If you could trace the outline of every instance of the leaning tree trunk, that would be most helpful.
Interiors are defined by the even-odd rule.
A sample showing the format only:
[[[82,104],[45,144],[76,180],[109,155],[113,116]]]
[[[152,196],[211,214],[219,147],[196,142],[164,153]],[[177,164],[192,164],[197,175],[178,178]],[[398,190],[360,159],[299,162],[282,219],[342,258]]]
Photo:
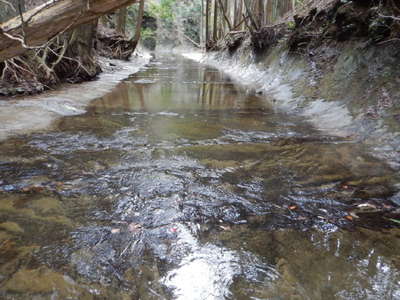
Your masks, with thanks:
[[[133,48],[133,50],[135,50],[140,39],[144,13],[144,0],[140,0],[140,3],[138,17],[136,27],[135,34],[132,40]]]
[[[59,34],[75,28],[80,25],[89,23],[97,19],[102,15],[133,3],[137,2],[137,0],[97,0],[93,1],[81,0],[57,0],[59,1],[49,3],[43,6],[30,10],[24,14],[23,20],[18,17],[12,19],[4,23],[0,24],[0,62],[13,57],[18,56],[31,49],[37,48]]]
[[[12,14],[1,10],[2,21],[16,15],[16,17],[0,24],[0,95],[12,95],[20,93],[36,93],[61,82],[78,82],[94,78],[101,70],[93,52],[98,20],[96,17],[120,7],[121,3],[131,3],[137,0],[116,0],[112,1],[104,0],[90,1],[90,6],[80,6],[84,2],[80,0],[59,0],[55,3],[46,3],[40,7],[31,9],[21,17],[18,9]],[[11,0],[16,3],[24,0]],[[76,15],[70,18],[75,10]]]
[[[114,59],[129,60],[132,54],[135,50],[140,39],[144,13],[144,8],[145,0],[138,0],[140,2],[135,33],[132,39],[127,39],[123,37],[118,33],[114,35],[104,35],[100,34],[98,37],[98,43],[97,48],[100,54],[104,56],[114,58]]]

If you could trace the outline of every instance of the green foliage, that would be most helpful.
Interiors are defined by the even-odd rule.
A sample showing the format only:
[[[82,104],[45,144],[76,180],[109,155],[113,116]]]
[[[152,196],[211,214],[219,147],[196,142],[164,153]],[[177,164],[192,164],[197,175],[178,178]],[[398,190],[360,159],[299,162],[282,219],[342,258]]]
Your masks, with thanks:
[[[177,44],[177,36],[180,34],[184,34],[194,41],[199,42],[200,38],[201,0],[162,0],[148,3],[147,11],[152,17],[157,18],[161,27],[158,32],[158,37],[163,41],[168,43],[171,42]]]
[[[154,50],[156,46],[156,44],[157,32],[151,28],[142,28],[141,35],[141,39],[144,46],[145,47],[151,50]]]
[[[201,13],[201,1],[192,1],[189,3],[180,3],[177,8],[176,12],[182,20],[184,31],[184,33],[194,41],[199,42],[200,40]]]
[[[159,4],[154,3],[150,3],[149,10],[148,10],[151,15],[164,21],[171,22],[173,21],[173,8],[175,4],[176,0],[161,0]]]
[[[295,4],[296,6],[303,5],[303,3],[306,1],[304,0],[295,0]]]
[[[143,39],[146,40],[144,39],[155,38],[156,36],[156,32],[153,30],[149,28],[143,28],[141,31],[141,35],[142,39]]]
[[[173,29],[174,13],[174,7],[176,4],[176,0],[160,0],[160,2],[158,3],[151,2],[148,8],[148,11],[151,16],[158,19],[162,25],[163,26],[169,30]]]

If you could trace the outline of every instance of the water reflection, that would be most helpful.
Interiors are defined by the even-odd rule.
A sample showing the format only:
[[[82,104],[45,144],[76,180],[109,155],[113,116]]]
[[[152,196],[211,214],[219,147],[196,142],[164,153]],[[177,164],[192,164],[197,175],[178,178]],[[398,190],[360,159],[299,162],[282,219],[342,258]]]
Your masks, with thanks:
[[[149,67],[138,75],[133,76],[130,80],[123,83],[116,90],[104,97],[93,102],[91,106],[91,112],[96,113],[115,111],[126,111],[157,112],[165,111],[184,112],[195,112],[201,110],[229,110],[242,108],[245,109],[269,107],[268,103],[263,101],[258,97],[246,94],[228,78],[221,73],[209,68],[197,68],[194,64],[187,61],[178,61],[176,65],[168,65],[163,69],[158,68],[157,65]]]
[[[275,112],[265,99],[247,93],[218,71],[178,58],[170,59],[162,58],[122,84],[110,94],[93,102],[87,114],[62,119],[54,132],[10,139],[0,144],[0,297],[9,299],[219,299],[399,299],[400,277],[399,232],[387,217],[373,212],[349,212],[357,203],[369,204],[391,213],[395,208],[390,200],[398,191],[399,175],[383,162],[370,157],[367,146],[349,140],[321,134],[298,117]]]

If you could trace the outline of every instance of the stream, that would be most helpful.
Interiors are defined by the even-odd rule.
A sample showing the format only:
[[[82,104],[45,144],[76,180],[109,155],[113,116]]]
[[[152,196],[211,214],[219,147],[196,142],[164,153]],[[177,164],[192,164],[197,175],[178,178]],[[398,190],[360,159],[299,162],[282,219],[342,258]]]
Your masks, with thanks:
[[[180,57],[159,57],[108,94],[91,102],[85,114],[60,118],[50,130],[9,138],[0,143],[0,299],[172,299],[195,300],[230,299],[400,299],[400,232],[394,222],[383,222],[359,212],[351,212],[353,208],[391,207],[400,194],[400,175],[385,162],[370,155],[368,146],[348,138],[331,136],[316,129],[302,117],[273,109],[273,100],[255,94],[217,70]]]

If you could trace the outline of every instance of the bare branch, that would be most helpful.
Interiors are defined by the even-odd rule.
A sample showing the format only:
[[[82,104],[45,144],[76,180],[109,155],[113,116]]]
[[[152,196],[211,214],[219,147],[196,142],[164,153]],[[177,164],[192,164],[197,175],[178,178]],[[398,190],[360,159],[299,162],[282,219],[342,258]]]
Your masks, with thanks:
[[[400,17],[390,16],[388,16],[380,14],[378,15],[383,18],[388,18],[398,21],[400,21]]]
[[[248,0],[244,0],[245,8],[246,6],[247,15],[249,16],[251,23],[255,30],[259,30],[257,22],[255,20],[251,10],[250,7]],[[247,25],[247,22],[246,23]]]
[[[379,43],[377,44],[380,45],[396,41],[400,41],[400,38],[394,38],[392,39],[386,40]]]
[[[199,48],[201,48],[201,45],[196,42],[185,34],[186,33],[180,32],[182,35],[184,37],[196,47]]]
[[[228,25],[229,30],[232,30],[232,26],[230,21],[227,15],[226,9],[223,4],[221,0],[218,0],[222,10],[224,18],[226,21]]]

